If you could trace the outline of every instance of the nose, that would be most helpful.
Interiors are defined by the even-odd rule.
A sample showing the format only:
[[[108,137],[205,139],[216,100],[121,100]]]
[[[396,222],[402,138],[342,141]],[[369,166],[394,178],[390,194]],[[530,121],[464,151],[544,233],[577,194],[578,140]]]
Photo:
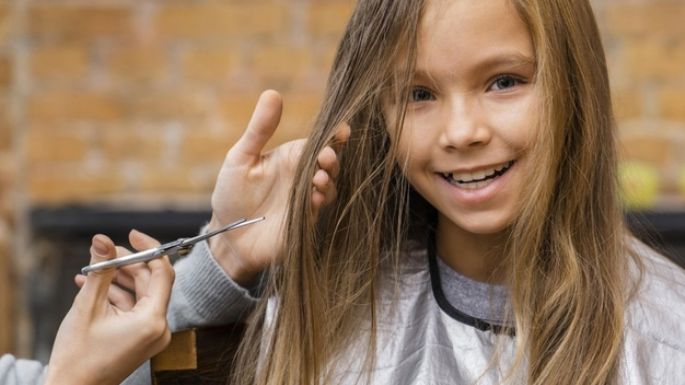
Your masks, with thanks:
[[[483,146],[490,142],[492,133],[487,123],[486,115],[475,98],[470,98],[466,95],[462,95],[453,98],[446,106],[444,126],[442,133],[440,142],[443,147],[448,150],[466,150]]]

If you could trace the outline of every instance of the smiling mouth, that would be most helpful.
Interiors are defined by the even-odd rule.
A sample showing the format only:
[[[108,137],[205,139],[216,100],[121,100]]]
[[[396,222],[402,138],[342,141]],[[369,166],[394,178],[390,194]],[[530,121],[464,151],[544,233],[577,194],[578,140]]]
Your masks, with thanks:
[[[489,185],[492,181],[506,173],[513,165],[516,161],[512,160],[505,163],[491,168],[475,172],[463,173],[439,173],[443,178],[451,184],[466,189],[478,189]]]

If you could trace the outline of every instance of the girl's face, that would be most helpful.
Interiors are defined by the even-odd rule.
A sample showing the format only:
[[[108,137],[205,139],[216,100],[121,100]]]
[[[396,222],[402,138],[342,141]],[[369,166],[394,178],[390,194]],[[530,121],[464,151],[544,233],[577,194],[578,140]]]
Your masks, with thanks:
[[[413,187],[439,211],[439,226],[446,226],[473,234],[497,234],[511,224],[517,212],[526,169],[540,165],[529,164],[526,154],[536,129],[535,113],[541,102],[534,85],[535,62],[533,45],[528,30],[509,0],[428,0],[420,29],[416,69],[410,90],[404,126],[399,142],[399,162]],[[394,116],[393,107],[386,107],[386,117]]]

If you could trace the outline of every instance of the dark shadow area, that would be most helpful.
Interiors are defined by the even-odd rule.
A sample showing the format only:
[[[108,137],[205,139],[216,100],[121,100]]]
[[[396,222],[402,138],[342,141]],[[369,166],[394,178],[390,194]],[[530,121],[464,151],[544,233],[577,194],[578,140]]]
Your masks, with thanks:
[[[627,223],[632,232],[640,239],[644,242],[660,252],[680,266],[685,268],[685,212],[677,212],[636,212],[627,214]]]

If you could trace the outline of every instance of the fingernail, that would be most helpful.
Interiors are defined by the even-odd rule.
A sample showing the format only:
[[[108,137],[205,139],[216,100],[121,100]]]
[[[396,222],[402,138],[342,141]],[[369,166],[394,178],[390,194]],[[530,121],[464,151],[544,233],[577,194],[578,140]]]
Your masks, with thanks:
[[[107,246],[102,239],[96,236],[93,239],[92,245],[94,250],[97,254],[101,256],[105,256],[108,254],[108,250]]]

